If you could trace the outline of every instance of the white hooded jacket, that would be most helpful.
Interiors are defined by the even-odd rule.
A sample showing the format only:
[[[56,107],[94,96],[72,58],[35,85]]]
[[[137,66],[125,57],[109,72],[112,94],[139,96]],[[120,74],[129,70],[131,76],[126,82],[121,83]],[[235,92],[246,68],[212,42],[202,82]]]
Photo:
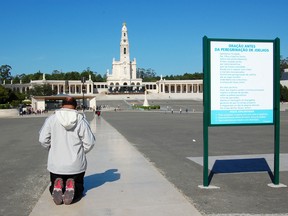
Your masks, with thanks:
[[[43,147],[49,149],[47,168],[50,172],[57,174],[77,174],[86,171],[87,165],[86,155],[85,154],[91,150],[95,144],[95,138],[87,121],[83,115],[72,109],[63,108],[58,110],[54,114],[47,118],[45,122],[40,131],[39,141]]]

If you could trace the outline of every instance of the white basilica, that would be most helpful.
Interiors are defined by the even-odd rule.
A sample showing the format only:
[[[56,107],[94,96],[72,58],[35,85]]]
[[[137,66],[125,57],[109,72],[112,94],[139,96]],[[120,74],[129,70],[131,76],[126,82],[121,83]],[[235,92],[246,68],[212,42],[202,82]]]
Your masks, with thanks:
[[[142,79],[137,77],[136,70],[136,57],[132,61],[130,58],[128,30],[125,22],[122,27],[120,45],[120,60],[118,61],[113,58],[112,65],[112,72],[107,71],[107,82],[93,82],[90,77],[85,82],[80,80],[46,80],[44,73],[42,80],[32,80],[28,83],[23,84],[20,80],[20,84],[6,83],[1,84],[5,87],[13,89],[14,91],[25,92],[37,85],[49,84],[57,94],[52,96],[32,96],[32,106],[35,110],[39,109],[43,110],[47,108],[47,103],[55,100],[59,100],[63,98],[63,94],[68,94],[80,100],[83,98],[83,105],[85,100],[85,106],[95,109],[96,105],[96,100],[110,100],[113,96],[128,95],[131,99],[131,95],[137,95],[138,99],[144,99],[144,93],[146,90],[148,98],[159,99],[177,98],[194,99],[202,100],[203,94],[203,84],[202,80],[169,80],[161,79],[155,82],[143,82]]]
[[[142,88],[142,79],[136,77],[136,58],[134,58],[132,62],[130,59],[129,43],[128,36],[128,31],[126,25],[126,23],[124,23],[122,29],[120,45],[120,59],[121,60],[117,61],[113,57],[112,68],[112,74],[109,74],[109,70],[107,73],[107,83],[110,88],[111,91],[118,91],[117,87],[118,88],[121,87],[125,89],[126,91],[125,87],[131,87],[132,92],[134,90]]]

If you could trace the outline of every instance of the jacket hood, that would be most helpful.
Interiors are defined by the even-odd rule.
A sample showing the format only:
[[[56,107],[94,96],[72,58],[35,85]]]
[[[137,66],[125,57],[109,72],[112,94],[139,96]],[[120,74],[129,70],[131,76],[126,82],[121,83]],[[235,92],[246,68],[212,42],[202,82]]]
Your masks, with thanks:
[[[63,108],[61,109],[56,111],[56,116],[61,125],[67,130],[69,130],[73,128],[77,125],[77,121],[81,120],[78,118],[80,117],[77,111],[72,109]]]

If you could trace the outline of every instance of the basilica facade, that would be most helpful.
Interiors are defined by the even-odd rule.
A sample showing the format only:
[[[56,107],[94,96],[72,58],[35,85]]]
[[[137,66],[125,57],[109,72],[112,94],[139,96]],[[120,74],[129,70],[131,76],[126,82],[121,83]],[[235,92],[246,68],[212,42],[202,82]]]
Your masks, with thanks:
[[[121,60],[117,61],[113,57],[112,66],[112,71],[111,75],[108,70],[107,73],[107,83],[109,87],[109,92],[113,92],[118,91],[122,89],[127,91],[128,89],[133,92],[134,91],[140,91],[145,88],[144,87],[142,83],[142,79],[141,78],[137,78],[136,71],[136,57],[132,60],[130,60],[130,53],[128,35],[128,31],[125,22],[122,27],[121,37],[120,44],[120,59]]]

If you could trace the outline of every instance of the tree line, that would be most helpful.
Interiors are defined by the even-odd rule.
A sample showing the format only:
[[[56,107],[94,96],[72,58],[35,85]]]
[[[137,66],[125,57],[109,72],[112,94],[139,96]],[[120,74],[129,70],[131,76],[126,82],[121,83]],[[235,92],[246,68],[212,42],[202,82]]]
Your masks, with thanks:
[[[156,73],[153,69],[149,68],[148,69],[142,68],[137,68],[136,70],[136,74],[138,78],[142,78],[143,82],[155,82],[160,80],[161,78],[160,76],[156,75]],[[182,75],[167,75],[162,77],[162,79],[169,80],[188,80],[203,79],[203,73],[199,73],[197,72],[195,73],[185,73]]]
[[[51,87],[47,84],[42,86],[37,86],[32,89],[26,94],[18,92],[15,92],[1,85],[0,86],[0,104],[13,105],[13,106],[18,104],[26,98],[28,98],[32,95],[52,95],[56,93],[52,91]],[[81,80],[82,76],[89,80],[89,75],[93,82],[106,82],[107,78],[106,75],[102,75],[92,71],[89,67],[81,72],[74,71],[65,73],[57,70],[55,70],[50,74],[45,74],[45,80]],[[137,68],[136,72],[137,78],[142,78],[143,82],[155,82],[161,79],[170,80],[188,80],[203,79],[203,72],[191,73],[185,73],[182,75],[168,75],[161,77],[157,75],[154,69]],[[9,65],[2,65],[0,68],[0,85],[5,80],[7,82],[12,80],[14,84],[15,83],[20,83],[20,79],[22,83],[30,83],[31,80],[43,80],[43,73],[39,71],[33,74],[24,74],[12,76],[11,73],[12,67]],[[288,102],[288,87],[280,85],[280,100]],[[280,63],[280,76],[282,76],[284,69],[288,68],[288,58],[281,58]]]
[[[106,82],[107,79],[106,74],[102,76],[96,72],[92,71],[89,67],[81,72],[74,71],[70,72],[62,72],[58,70],[54,70],[51,74],[45,74],[45,80],[80,80],[83,76],[88,80],[90,75],[93,82]],[[23,74],[12,76],[11,73],[12,67],[9,65],[2,65],[0,68],[0,82],[5,80],[5,82],[9,82],[12,80],[14,84],[22,82],[23,83],[30,83],[31,80],[42,80],[43,76],[43,72],[39,71],[33,74]],[[143,82],[156,82],[162,78],[156,74],[155,69],[147,68],[149,69],[141,68],[136,68],[136,74],[137,78],[142,78]],[[182,75],[166,75],[161,79],[172,80],[188,80],[203,79],[203,73],[185,73]]]
[[[93,71],[88,67],[88,68],[84,70],[81,72],[74,71],[70,72],[64,72],[66,73],[56,70],[55,70],[50,74],[45,74],[45,79],[48,80],[81,80],[82,76],[88,79],[90,75],[93,82],[105,82],[106,80],[106,75],[103,76]],[[30,83],[31,80],[42,80],[43,76],[43,72],[39,71],[33,74],[23,74],[12,76],[11,73],[12,67],[8,65],[2,65],[0,68],[0,80],[5,81],[3,80],[8,81],[12,80],[14,84],[15,83],[20,83],[20,79],[22,83]]]

